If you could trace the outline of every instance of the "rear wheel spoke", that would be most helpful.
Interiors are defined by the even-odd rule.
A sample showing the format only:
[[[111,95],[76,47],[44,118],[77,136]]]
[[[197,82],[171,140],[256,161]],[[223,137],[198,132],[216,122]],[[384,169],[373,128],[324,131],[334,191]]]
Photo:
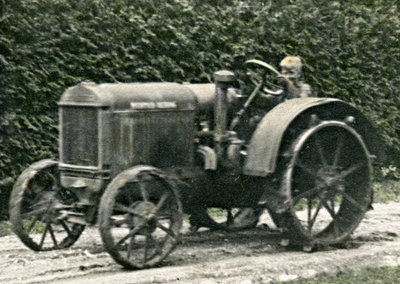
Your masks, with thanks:
[[[337,166],[340,158],[342,149],[344,144],[344,139],[343,135],[340,135],[337,142],[337,146],[335,152],[332,165],[335,166]]]
[[[308,225],[308,229],[310,233],[311,233],[313,225],[314,225],[321,208],[322,208],[322,202],[323,201],[319,200],[314,214],[310,220],[309,219]]]
[[[315,134],[314,136],[315,140],[314,140],[316,148],[323,166],[326,166],[327,164],[327,163],[323,149],[321,143],[320,138],[318,134]]]
[[[350,203],[358,209],[363,212],[364,210],[365,212],[365,208],[364,208],[355,200],[348,194],[346,192],[342,192],[342,194],[343,198],[350,202]]]
[[[360,162],[356,164],[343,171],[336,177],[334,178],[339,179],[343,179],[347,177],[348,175],[352,174],[356,171],[360,169],[366,165],[362,162]]]
[[[293,204],[294,204],[301,199],[307,197],[309,197],[314,194],[318,192],[319,190],[319,188],[317,187],[315,187],[311,189],[301,193],[297,195],[292,198]]]
[[[303,163],[302,162],[300,159],[297,159],[295,165],[297,166],[304,172],[312,176],[315,176],[316,175],[316,171],[309,167]]]
[[[326,209],[332,218],[332,224],[334,231],[334,235],[337,236],[339,235],[339,231],[337,223],[337,215],[335,213],[334,208],[333,210],[325,200],[323,203],[323,204]]]

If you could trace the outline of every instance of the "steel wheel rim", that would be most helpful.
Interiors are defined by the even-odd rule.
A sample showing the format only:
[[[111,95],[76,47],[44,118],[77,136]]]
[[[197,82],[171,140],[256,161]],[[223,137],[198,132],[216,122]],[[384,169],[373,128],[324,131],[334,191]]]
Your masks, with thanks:
[[[284,183],[291,196],[290,214],[294,217],[295,230],[301,239],[305,239],[316,244],[328,244],[337,243],[345,240],[361,221],[372,199],[372,193],[370,185],[371,165],[367,149],[363,141],[353,128],[344,123],[336,121],[325,121],[310,129],[300,136],[293,150],[293,154],[289,164]],[[319,160],[319,167],[315,168],[310,165],[312,159]],[[310,149],[313,143],[318,152],[313,154]],[[323,136],[331,133],[330,142]],[[301,177],[307,181],[300,181]],[[324,218],[329,222],[325,223]]]
[[[145,171],[137,173],[133,182],[131,178],[129,182],[125,183],[121,180],[117,180],[118,186],[104,196],[109,200],[106,208],[103,198],[100,207],[100,230],[103,241],[107,250],[114,259],[120,264],[129,269],[138,269],[155,266],[161,262],[173,249],[176,245],[179,239],[182,222],[182,208],[177,194],[163,178],[157,174]],[[143,186],[143,178],[148,179],[149,177],[155,181],[164,188],[160,195],[153,192],[148,192],[146,186]]]
[[[71,246],[79,237],[86,226],[70,223],[60,218],[63,207],[71,205],[70,200],[66,200],[61,194],[61,191],[67,191],[60,186],[57,166],[57,162],[49,160],[44,160],[34,164],[25,171],[18,179],[15,186],[10,199],[10,220],[13,225],[14,231],[24,244],[33,250],[38,251],[45,251],[57,249],[62,249]],[[68,192],[72,197],[72,193]]]

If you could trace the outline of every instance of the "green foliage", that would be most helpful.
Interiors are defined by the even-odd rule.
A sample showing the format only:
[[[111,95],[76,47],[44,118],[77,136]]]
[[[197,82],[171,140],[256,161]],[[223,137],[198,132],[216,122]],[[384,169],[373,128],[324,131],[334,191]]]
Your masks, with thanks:
[[[398,92],[400,85],[400,50],[399,46],[400,30],[399,7],[396,1],[331,1],[309,0],[299,1],[241,0],[208,1],[190,0],[142,1],[122,0],[7,0],[1,8],[0,29],[0,181],[6,177],[15,177],[29,164],[38,159],[57,156],[57,102],[65,88],[84,80],[100,82],[167,81],[207,82],[214,71],[222,68],[244,73],[244,61],[251,58],[262,59],[277,67],[281,57],[290,54],[299,55],[303,58],[305,79],[320,96],[337,97],[353,103],[376,125],[387,148],[391,164],[398,166],[400,162],[400,98]]]
[[[26,222],[22,224],[22,227],[24,231],[27,231],[39,234],[43,234],[45,230],[46,226],[46,224],[42,222],[36,221],[35,222],[34,217],[30,217],[30,218],[26,220]]]
[[[373,187],[375,195],[374,198],[375,202],[385,203],[386,202],[393,200],[400,200],[400,184],[398,180],[392,179],[387,179],[380,182],[377,182],[373,183]]]
[[[4,221],[0,222],[0,237],[4,236],[9,235],[12,233],[12,225],[10,221]]]
[[[387,167],[381,167],[379,173],[382,179],[388,178],[391,179],[396,180],[400,180],[400,168],[392,165],[388,165]]]

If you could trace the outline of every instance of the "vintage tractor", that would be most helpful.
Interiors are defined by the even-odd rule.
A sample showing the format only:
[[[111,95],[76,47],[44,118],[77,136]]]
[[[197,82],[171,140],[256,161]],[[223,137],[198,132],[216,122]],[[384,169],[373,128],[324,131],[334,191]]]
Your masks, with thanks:
[[[214,74],[214,83],[202,84],[155,83],[126,83],[100,84],[84,82],[66,90],[59,103],[59,161],[45,160],[34,163],[22,173],[16,182],[10,200],[10,218],[15,232],[24,244],[35,251],[67,248],[77,240],[86,226],[98,223],[105,248],[118,263],[130,269],[145,268],[159,264],[174,248],[179,240],[184,212],[191,215],[194,226],[207,226],[215,229],[238,230],[254,226],[263,210],[267,209],[275,222],[293,242],[310,246],[338,244],[345,241],[358,225],[371,205],[373,194],[370,184],[372,162],[382,155],[375,131],[361,113],[351,105],[341,100],[329,98],[302,98],[283,101],[276,105],[269,105],[265,95],[277,96],[281,93],[267,89],[265,77],[252,81],[255,85],[251,94],[246,94],[239,87],[234,74],[229,71],[219,71]],[[226,221],[221,221],[212,214],[208,214],[208,208],[219,208],[226,211]],[[268,64],[254,60],[249,62],[255,67],[270,69]]]

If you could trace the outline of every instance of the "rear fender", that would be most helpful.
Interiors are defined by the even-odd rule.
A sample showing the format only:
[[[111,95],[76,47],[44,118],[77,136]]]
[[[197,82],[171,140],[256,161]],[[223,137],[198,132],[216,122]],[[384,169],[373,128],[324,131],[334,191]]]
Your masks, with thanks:
[[[317,115],[318,119],[325,120],[334,120],[345,121],[346,118],[353,117],[352,127],[360,134],[364,141],[372,158],[376,158],[376,161],[382,161],[386,158],[382,145],[379,140],[376,131],[370,122],[352,105],[338,99],[328,98],[299,98],[286,101],[278,105],[265,115],[257,127],[248,145],[247,154],[243,170],[245,175],[264,177],[275,172],[280,154],[286,144],[290,142],[291,136],[299,127],[304,129],[307,128],[312,114]]]

